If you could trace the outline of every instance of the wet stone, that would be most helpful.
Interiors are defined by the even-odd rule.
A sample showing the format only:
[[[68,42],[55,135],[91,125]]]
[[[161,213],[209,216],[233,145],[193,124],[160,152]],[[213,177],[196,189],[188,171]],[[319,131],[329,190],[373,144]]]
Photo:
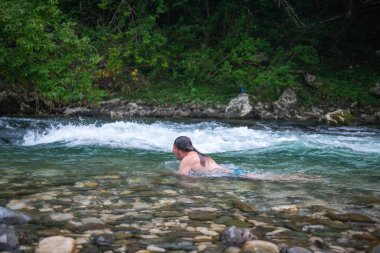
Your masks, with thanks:
[[[274,244],[270,242],[259,240],[251,240],[253,241],[248,241],[243,245],[242,250],[241,252],[246,253],[278,253],[280,252],[277,246]]]
[[[189,213],[188,214],[189,219],[193,220],[204,221],[211,221],[215,219],[219,216],[219,214],[214,212],[213,212],[195,211],[193,211]]]
[[[374,223],[375,221],[366,216],[361,214],[351,213],[346,213],[344,214],[331,212],[327,212],[326,215],[328,217],[333,220],[335,220],[343,222],[357,222],[370,223]]]
[[[184,214],[180,212],[174,211],[161,211],[163,212],[154,213],[153,216],[155,217],[162,218],[179,217],[183,216]]]
[[[184,250],[188,251],[191,250],[195,250],[196,248],[196,247],[192,242],[186,241],[178,241],[180,242],[166,243],[160,244],[156,244],[155,246],[169,250]]]
[[[380,241],[377,245],[372,248],[369,252],[372,253],[380,253]]]
[[[247,203],[241,201],[237,199],[235,199],[231,201],[232,206],[238,209],[243,212],[247,212],[248,213],[256,211],[256,208],[253,206]]]
[[[226,245],[231,246],[236,246],[241,247],[245,242],[250,240],[257,239],[257,237],[253,234],[251,230],[246,228],[240,228],[233,226],[226,228],[223,232],[221,238],[221,242]]]
[[[294,246],[292,247],[290,247],[281,249],[280,253],[312,253],[311,251],[305,248]]]
[[[9,225],[23,224],[28,223],[31,219],[29,216],[21,212],[12,210],[7,208],[1,207],[0,208],[0,223],[3,223]]]
[[[52,229],[47,229],[41,230],[37,232],[38,235],[44,237],[49,237],[59,235],[61,234],[61,231],[57,228],[50,228]]]
[[[227,216],[223,216],[218,219],[214,221],[217,223],[220,223],[225,225],[228,226],[234,226],[242,228],[251,228],[253,225],[250,223],[242,221],[239,219]]]
[[[80,249],[79,253],[101,253],[101,250],[96,246],[92,244],[83,244],[81,249]]]
[[[77,228],[78,230],[84,232],[82,231],[93,230],[102,230],[108,227],[105,224],[101,223],[88,223],[90,224],[85,224]]]
[[[90,239],[92,243],[96,244],[94,245],[105,246],[110,246],[114,243],[115,239],[114,235],[113,234],[103,233],[104,234],[99,234],[91,235]]]
[[[12,227],[8,227],[8,226],[4,224],[0,224],[0,250],[13,250],[17,249],[19,245],[18,240],[15,229]]]
[[[72,238],[60,236],[54,236],[52,237],[48,237],[41,240],[38,245],[36,252],[39,253],[49,253],[54,252],[65,253],[69,253],[73,252],[75,246],[75,242]]]

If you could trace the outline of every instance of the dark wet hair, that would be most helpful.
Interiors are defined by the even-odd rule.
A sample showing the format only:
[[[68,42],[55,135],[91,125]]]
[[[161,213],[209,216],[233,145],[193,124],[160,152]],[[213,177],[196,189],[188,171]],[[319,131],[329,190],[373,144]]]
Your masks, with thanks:
[[[180,136],[175,139],[174,144],[179,150],[187,152],[193,151],[197,152],[198,155],[200,160],[201,165],[204,167],[208,157],[200,152],[194,147],[190,138],[186,136]]]

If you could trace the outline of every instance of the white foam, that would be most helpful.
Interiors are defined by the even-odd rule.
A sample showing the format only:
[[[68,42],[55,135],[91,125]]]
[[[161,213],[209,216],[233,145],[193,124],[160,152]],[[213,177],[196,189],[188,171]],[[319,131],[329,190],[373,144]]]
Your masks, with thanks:
[[[261,148],[273,147],[285,145],[290,147],[303,146],[307,146],[320,149],[329,148],[345,149],[368,153],[380,153],[380,140],[378,136],[354,136],[351,134],[348,136],[328,133],[304,132],[297,130],[286,130],[254,129],[244,126],[234,127],[213,122],[208,123],[188,124],[184,124],[168,122],[145,123],[118,121],[120,122],[97,124],[69,124],[52,126],[41,133],[34,130],[28,131],[23,138],[23,145],[28,146],[55,143],[62,143],[68,146],[94,145],[170,152],[172,148],[172,144],[175,138],[181,135],[189,136],[192,140],[195,147],[202,152],[207,153],[213,153],[239,151],[255,150]]]

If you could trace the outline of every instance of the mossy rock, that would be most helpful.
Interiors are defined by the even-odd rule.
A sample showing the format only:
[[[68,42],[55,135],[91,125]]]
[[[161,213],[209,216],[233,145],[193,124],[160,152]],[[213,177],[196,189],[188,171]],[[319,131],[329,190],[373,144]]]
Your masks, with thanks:
[[[339,126],[346,125],[352,125],[353,123],[353,119],[354,119],[350,112],[342,110],[338,110],[333,112],[327,113],[324,117],[324,121],[329,125]]]

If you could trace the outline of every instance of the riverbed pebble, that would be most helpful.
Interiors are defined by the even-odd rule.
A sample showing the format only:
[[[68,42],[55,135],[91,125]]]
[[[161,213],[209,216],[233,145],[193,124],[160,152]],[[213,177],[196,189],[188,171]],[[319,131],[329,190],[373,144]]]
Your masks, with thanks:
[[[36,253],[72,253],[74,250],[76,244],[74,239],[68,237],[58,236],[52,236],[54,237],[49,237],[45,238],[40,241],[36,250]]]

